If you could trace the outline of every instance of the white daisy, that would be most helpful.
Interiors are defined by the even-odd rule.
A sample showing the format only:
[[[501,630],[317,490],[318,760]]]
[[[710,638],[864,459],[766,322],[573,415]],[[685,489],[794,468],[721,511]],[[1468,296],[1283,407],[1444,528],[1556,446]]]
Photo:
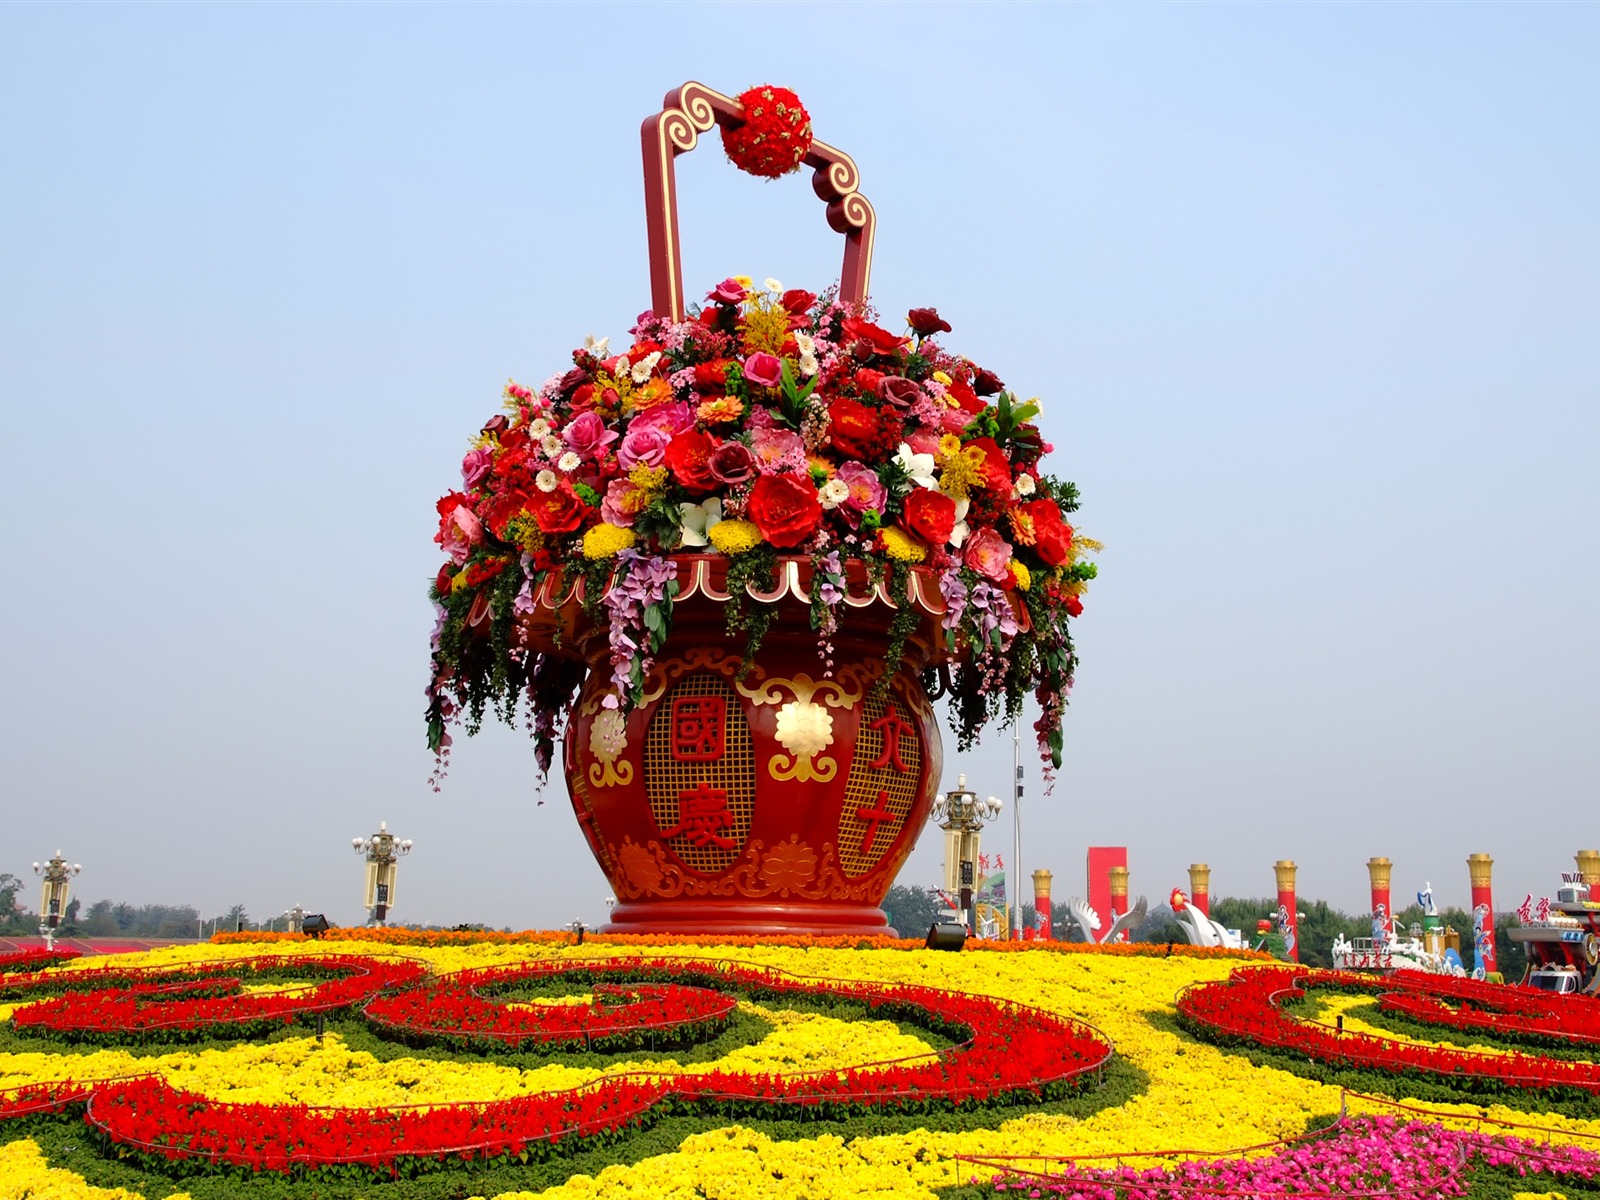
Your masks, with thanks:
[[[648,380],[653,372],[656,365],[662,357],[661,352],[656,351],[649,354],[634,365],[631,370],[631,376],[635,384],[642,384]]]
[[[535,478],[536,485],[540,491],[547,493],[553,492],[558,487],[558,477],[554,471],[547,469],[542,469],[537,474]]]
[[[578,454],[570,450],[561,455],[557,462],[557,468],[563,472],[570,473],[576,470],[581,465],[582,460]]]
[[[820,503],[824,509],[833,509],[846,500],[850,494],[850,489],[847,484],[836,478],[831,478],[823,485],[819,492]]]

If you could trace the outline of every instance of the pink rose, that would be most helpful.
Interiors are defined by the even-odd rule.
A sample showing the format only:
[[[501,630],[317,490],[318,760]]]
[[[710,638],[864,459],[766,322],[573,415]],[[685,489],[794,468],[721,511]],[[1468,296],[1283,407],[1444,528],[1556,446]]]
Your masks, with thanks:
[[[750,448],[739,442],[730,440],[719,446],[711,455],[708,461],[709,470],[717,480],[725,484],[734,485],[745,482],[755,474],[757,465],[756,458]]]
[[[746,289],[736,280],[730,277],[721,282],[707,294],[707,299],[730,305],[741,303],[746,297]]]
[[[907,434],[906,440],[914,454],[925,454],[938,455],[940,438],[938,434],[924,430],[920,430]]]
[[[991,527],[984,527],[968,539],[965,547],[964,560],[966,565],[994,583],[1010,583],[1009,565],[1012,555],[1012,547]]]
[[[849,494],[839,507],[852,528],[858,526],[861,514],[870,509],[876,510],[881,514],[886,503],[887,493],[876,472],[858,461],[846,461],[838,470],[836,477],[849,488]]]
[[[637,514],[643,507],[644,492],[626,479],[616,479],[609,484],[602,501],[601,510],[602,518],[605,523],[624,528],[631,527]]]
[[[634,466],[641,463],[651,468],[660,467],[664,461],[666,448],[672,436],[658,428],[648,426],[642,427],[635,423],[624,437],[618,450],[618,464],[625,471],[631,471]]]
[[[657,404],[634,418],[629,427],[630,431],[646,429],[656,429],[670,437],[695,427],[695,411],[685,402]]]
[[[607,428],[604,419],[597,413],[591,411],[582,413],[571,422],[564,431],[564,439],[567,447],[581,458],[591,463],[599,459],[607,446],[618,438],[618,434],[613,430]]]
[[[465,564],[470,555],[472,547],[483,541],[483,525],[465,501],[465,497],[460,497],[459,501],[445,511],[435,540],[457,565]]]
[[[781,380],[782,372],[782,361],[770,353],[758,352],[749,356],[745,361],[743,367],[744,378],[751,383],[761,387],[772,388],[777,387]]]
[[[487,447],[480,447],[472,450],[464,457],[461,467],[464,487],[469,488],[473,486],[486,476],[492,468],[493,460],[493,451]]]
[[[804,443],[798,435],[786,429],[771,427],[756,430],[753,434],[751,447],[762,474],[770,474],[785,470],[801,470],[805,468],[806,462]]]

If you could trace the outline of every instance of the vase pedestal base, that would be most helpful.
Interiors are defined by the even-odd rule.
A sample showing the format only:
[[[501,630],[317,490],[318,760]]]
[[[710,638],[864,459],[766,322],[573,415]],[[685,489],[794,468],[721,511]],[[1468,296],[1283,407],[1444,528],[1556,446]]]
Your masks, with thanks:
[[[619,902],[612,911],[610,920],[598,932],[613,934],[733,935],[897,936],[881,908],[867,904],[696,899],[683,901]]]

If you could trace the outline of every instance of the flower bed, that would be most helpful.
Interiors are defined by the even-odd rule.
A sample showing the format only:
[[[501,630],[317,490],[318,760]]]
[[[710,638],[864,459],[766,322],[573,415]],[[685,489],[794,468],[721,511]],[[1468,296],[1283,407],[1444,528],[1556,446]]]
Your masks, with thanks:
[[[222,1034],[239,1038],[260,1036],[310,1016],[345,1010],[384,989],[412,983],[425,973],[421,964],[380,959],[330,956],[316,959],[261,958],[183,972],[170,970],[83,972],[72,975],[34,975],[6,986],[9,992],[25,996],[30,989],[70,987],[78,990],[22,1007],[12,1015],[11,1023],[18,1031],[76,1041],[106,1044],[148,1040],[202,1040]],[[238,990],[245,976],[268,977],[286,970],[327,980],[292,993],[241,994]]]
[[[390,937],[441,977],[540,968],[582,990],[624,982],[622,962],[660,969],[626,984],[733,987],[704,975],[731,966],[747,976],[741,1020],[785,1018],[775,1027],[670,1055],[431,1051],[424,1057],[372,1036],[354,1012],[332,1019],[326,1041],[281,1030],[265,1041],[128,1049],[67,1045],[43,1054],[0,1019],[0,1112],[17,1118],[0,1126],[0,1194],[77,1195],[66,1181],[129,1189],[117,1200],[166,1200],[177,1187],[194,1200],[442,1199],[451,1196],[584,1200],[702,1194],[854,1200],[861,1195],[976,1200],[1007,1174],[1052,1196],[1042,1176],[1093,1176],[1129,1164],[1143,1171],[1174,1153],[1231,1172],[1245,1147],[1282,1141],[1311,1178],[1357,1172],[1389,1155],[1400,1170],[1388,1184],[1417,1184],[1404,1144],[1382,1144],[1381,1125],[1345,1126],[1375,1140],[1343,1158],[1302,1134],[1331,1124],[1343,1106],[1354,1120],[1399,1108],[1290,1071],[1291,1055],[1263,1058],[1254,1042],[1220,1045],[1179,1030],[1175,998],[1227,980],[1248,956],[1167,955],[1165,945],[1104,952],[1079,946],[936,954],[905,943],[860,950],[834,939],[775,945],[658,939],[574,946],[567,937],[453,939],[435,946],[398,933]],[[1117,1046],[1102,1089],[1019,1105],[941,1101],[902,1113],[898,1103],[912,1069],[948,1081],[996,1069],[1048,1073],[1007,1059],[1006,1012],[1034,1026],[1033,1010],[1098,1026]],[[1472,1079],[1374,1072],[1369,1078],[1408,1106],[1403,1119],[1425,1123],[1418,1149],[1450,1156],[1467,1133],[1504,1148],[1511,1137],[1600,1148],[1600,1122],[1550,1114],[1540,1093],[1508,1088],[1472,1103]],[[1529,1192],[1591,1188],[1579,1154],[1535,1146],[1528,1156],[1472,1151],[1443,1193],[1464,1185],[1509,1198],[1524,1170]],[[895,1033],[895,996],[947,995],[997,1030],[991,1046]],[[172,947],[104,964],[77,963],[56,974],[128,973],[133,963],[238,976],[263,945]],[[787,968],[825,986],[846,1007],[789,1011],[807,995],[765,987]],[[1148,1178],[1150,1196],[1214,1195],[1205,1174],[1182,1171]],[[315,964],[330,947],[275,939],[270,956]],[[452,1166],[370,1144],[443,1147],[454,1134]],[[1226,1178],[1243,1188],[1293,1180],[1266,1167]],[[371,956],[384,948],[347,940],[338,956]],[[248,1161],[279,1163],[267,1185]],[[87,1114],[114,1131],[83,1137]],[[180,1131],[196,1140],[168,1159]]]
[[[518,1049],[528,1045],[551,1046],[574,1045],[589,1049],[659,1048],[707,1040],[726,1026],[738,1000],[707,988],[670,984],[593,983],[593,999],[582,1004],[510,1006],[484,994],[518,984],[545,982],[573,973],[549,964],[465,971],[428,986],[376,998],[363,1009],[363,1017],[389,1035],[414,1044],[442,1044],[470,1050]]]
[[[16,973],[32,973],[54,966],[58,966],[81,956],[81,952],[70,948],[47,949],[41,948],[32,948],[8,954],[0,954],[0,975],[10,975]]]
[[[1302,972],[1271,968],[1240,968],[1224,982],[1196,985],[1177,1000],[1177,1015],[1187,1028],[1221,1042],[1265,1047],[1290,1052],[1332,1066],[1438,1078],[1469,1091],[1494,1091],[1504,1089],[1562,1090],[1585,1095],[1600,1095],[1600,1075],[1592,1064],[1525,1054],[1498,1054],[1416,1044],[1359,1033],[1346,1033],[1317,1022],[1295,1019],[1282,1010],[1283,1001],[1300,999],[1316,988],[1381,995],[1401,986],[1414,994],[1429,985],[1427,976],[1412,974],[1398,984],[1385,978],[1338,972]]]
[[[285,1172],[341,1165],[363,1165],[385,1173],[468,1159],[546,1154],[564,1140],[607,1134],[643,1120],[651,1108],[667,1100],[675,1110],[769,1117],[804,1113],[831,1116],[874,1109],[912,1112],[1053,1098],[1104,1067],[1112,1052],[1109,1043],[1087,1026],[1019,1005],[929,988],[802,980],[776,972],[705,963],[618,961],[475,973],[463,982],[416,988],[380,1006],[380,1028],[395,1029],[402,1013],[419,1018],[428,1005],[440,1001],[444,1021],[472,1021],[474,1012],[461,997],[487,982],[578,974],[585,979],[669,980],[682,993],[720,986],[755,996],[843,999],[927,1024],[964,1040],[929,1063],[863,1064],[858,1070],[778,1075],[715,1071],[609,1079],[589,1087],[492,1103],[405,1109],[323,1108],[217,1103],[149,1077],[96,1088],[85,1118],[107,1144],[163,1165],[200,1163]],[[560,1018],[538,1011],[519,1031],[525,1040],[536,1038],[538,1021],[571,1021],[594,1015],[593,1007],[573,1006]],[[614,1030],[601,1018],[601,1038]],[[455,1034],[477,1043],[476,1031]]]
[[[1031,1196],[1066,1196],[1076,1200],[1114,1200],[1193,1196],[1443,1196],[1464,1194],[1469,1168],[1479,1164],[1510,1167],[1517,1175],[1544,1174],[1564,1180],[1600,1181],[1600,1153],[1573,1147],[1556,1148],[1519,1137],[1455,1131],[1425,1123],[1385,1117],[1360,1117],[1341,1121],[1313,1136],[1280,1144],[1263,1156],[1194,1159],[1174,1165],[1099,1167],[1076,1163],[1064,1168],[1008,1174],[997,1181],[996,1192]]]
[[[1577,1044],[1600,1045],[1600,1000],[1583,996],[1562,996],[1529,988],[1498,986],[1468,979],[1454,979],[1402,972],[1390,978],[1392,989],[1379,996],[1379,1008],[1422,1023],[1467,1033],[1480,1033],[1535,1045],[1570,1048]]]

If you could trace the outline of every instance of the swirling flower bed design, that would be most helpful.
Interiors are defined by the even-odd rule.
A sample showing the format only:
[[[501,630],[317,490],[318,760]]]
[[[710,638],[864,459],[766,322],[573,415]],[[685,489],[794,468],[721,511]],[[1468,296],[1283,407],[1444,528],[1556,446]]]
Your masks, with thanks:
[[[1340,972],[1290,973],[1274,968],[1242,968],[1224,982],[1194,986],[1178,1000],[1177,1015],[1189,1027],[1210,1038],[1302,1054],[1329,1065],[1446,1079],[1469,1090],[1496,1091],[1505,1089],[1568,1090],[1581,1095],[1600,1095],[1600,1072],[1588,1061],[1554,1059],[1531,1052],[1477,1051],[1451,1046],[1418,1045],[1293,1017],[1282,1006],[1319,989],[1376,996],[1379,1010],[1403,1015],[1454,1032],[1490,1033],[1514,1040],[1570,1045],[1576,1031],[1589,1043],[1600,1016],[1600,1002],[1584,997],[1558,997],[1538,991],[1403,971],[1386,978]]]
[[[1000,1192],[1105,1198],[1337,1192],[1350,1195],[1579,1194],[1600,1182],[1600,1114],[1584,1044],[1535,1042],[1592,1020],[1593,1001],[1430,977],[1373,978],[1307,971],[1160,946],[1096,949],[1052,944],[940,955],[882,938],[869,950],[817,938],[778,946],[599,937],[577,947],[554,937],[397,934],[385,945],[370,934],[324,945],[286,938],[6,971],[0,984],[0,1195],[213,1200],[266,1175],[289,1200],[366,1196],[667,1196],[682,1188],[732,1196],[989,1195]],[[1491,1033],[1461,1026],[1462,1015],[1505,1018]],[[1438,1040],[1429,1040],[1425,1001],[1441,1007]],[[1448,1045],[1465,1032],[1484,1045]]]
[[[493,1103],[390,1110],[215,1103],[150,1076],[92,1085],[69,1083],[59,1098],[62,1105],[87,1099],[85,1120],[109,1147],[161,1164],[207,1163],[278,1172],[359,1163],[392,1175],[401,1161],[510,1157],[619,1129],[666,1100],[721,1115],[885,1108],[907,1111],[1053,1098],[1106,1065],[1112,1047],[1088,1026],[1014,1004],[927,988],[797,980],[778,972],[706,963],[647,963],[638,959],[469,972],[418,986],[419,964],[312,957],[296,963],[297,973],[343,977],[294,997],[217,995],[236,986],[242,969],[258,975],[286,965],[278,958],[189,972],[155,971],[161,982],[126,985],[130,972],[109,972],[114,986],[70,991],[12,1016],[18,1031],[134,1040],[156,1029],[182,1032],[260,1033],[262,1025],[367,1002],[362,1013],[380,1031],[463,1046],[585,1043],[589,1047],[656,1035],[666,1044],[714,1031],[732,1008],[716,990],[731,988],[748,995],[855,1001],[874,1013],[909,1016],[960,1039],[952,1049],[928,1061],[865,1065],[861,1070],[771,1075],[711,1071],[659,1078],[645,1071],[586,1087]],[[543,1006],[512,1011],[485,1000],[486,987],[581,976],[603,997],[629,996],[629,1003]],[[33,975],[7,985],[13,995],[52,986],[56,978]],[[33,1087],[22,1100],[36,1110],[41,1093]]]

